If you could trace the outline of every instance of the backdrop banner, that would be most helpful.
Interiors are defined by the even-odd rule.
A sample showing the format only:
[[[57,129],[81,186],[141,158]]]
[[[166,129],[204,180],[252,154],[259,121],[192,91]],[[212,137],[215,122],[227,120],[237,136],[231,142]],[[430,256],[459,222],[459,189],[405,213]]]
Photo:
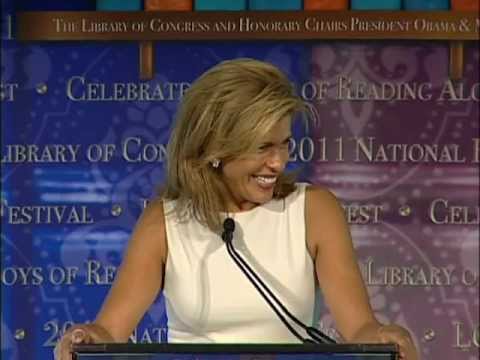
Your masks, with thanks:
[[[274,63],[289,76],[301,97],[312,106],[312,122],[295,122],[288,169],[299,171],[299,180],[327,186],[342,202],[375,314],[381,321],[398,323],[410,330],[424,360],[473,360],[479,358],[479,164],[480,158],[479,105],[480,94],[478,41],[461,42],[463,69],[461,80],[452,80],[449,71],[451,42],[444,40],[353,39],[295,41],[268,39],[260,41],[153,41],[154,71],[152,79],[142,80],[139,74],[139,41],[18,41],[15,28],[30,25],[17,22],[17,10],[95,11],[95,1],[80,1],[78,8],[65,1],[50,2],[24,1],[21,8],[11,0],[2,1],[1,85],[1,358],[10,360],[49,359],[56,341],[72,323],[93,321],[111,285],[133,227],[146,203],[153,197],[164,178],[166,147],[179,101],[196,77],[225,59],[248,57]],[[168,332],[164,301],[161,293],[130,338],[131,343],[166,342]],[[318,291],[315,326],[340,340],[334,322]]]

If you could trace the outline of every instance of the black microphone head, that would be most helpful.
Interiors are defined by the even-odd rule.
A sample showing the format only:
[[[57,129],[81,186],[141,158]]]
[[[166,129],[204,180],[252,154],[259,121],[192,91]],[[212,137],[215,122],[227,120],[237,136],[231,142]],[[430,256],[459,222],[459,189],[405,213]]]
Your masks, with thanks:
[[[224,220],[223,224],[223,228],[225,232],[228,232],[233,233],[235,229],[235,222],[232,218],[228,217]]]
[[[224,220],[223,224],[223,228],[224,230],[221,237],[222,237],[223,241],[227,242],[227,243],[231,242],[233,238],[233,234],[235,227],[235,223],[233,219],[229,217],[228,217]]]

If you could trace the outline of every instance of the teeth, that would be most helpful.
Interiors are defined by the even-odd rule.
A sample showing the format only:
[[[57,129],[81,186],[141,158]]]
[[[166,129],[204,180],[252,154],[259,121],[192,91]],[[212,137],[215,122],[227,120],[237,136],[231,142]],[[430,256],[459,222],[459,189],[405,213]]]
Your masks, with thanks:
[[[266,184],[272,184],[276,181],[276,177],[271,177],[255,176],[256,179],[260,182]]]

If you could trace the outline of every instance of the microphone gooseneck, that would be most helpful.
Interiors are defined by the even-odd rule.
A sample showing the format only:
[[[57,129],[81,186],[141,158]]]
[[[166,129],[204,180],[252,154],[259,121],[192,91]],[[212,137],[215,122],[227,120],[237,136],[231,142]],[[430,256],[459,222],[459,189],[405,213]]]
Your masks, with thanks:
[[[311,326],[307,326],[292,314],[290,312],[275,295],[245,260],[236,250],[233,245],[232,241],[235,228],[235,223],[233,219],[227,216],[223,224],[224,231],[222,234],[222,238],[226,244],[227,250],[229,254],[239,268],[249,280],[256,289],[277,315],[282,322],[294,336],[304,343],[336,343],[336,341],[319,330]],[[287,316],[300,327],[303,328],[312,339],[302,337],[287,321],[272,302],[263,291],[267,292],[267,293]]]
[[[282,322],[295,337],[299,340],[304,343],[308,342],[309,339],[304,338],[289,324],[285,318],[275,306],[269,298],[264,294],[262,290],[249,273],[242,266],[242,264],[237,257],[238,253],[236,253],[231,242],[226,242],[227,250],[229,254],[236,264],[264,299]]]

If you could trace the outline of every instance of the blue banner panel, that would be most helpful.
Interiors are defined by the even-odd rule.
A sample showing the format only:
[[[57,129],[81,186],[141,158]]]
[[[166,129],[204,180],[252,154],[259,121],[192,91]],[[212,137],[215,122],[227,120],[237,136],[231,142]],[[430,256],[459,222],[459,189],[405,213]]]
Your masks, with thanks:
[[[110,11],[131,11],[140,10],[143,8],[143,4],[141,0],[97,0],[96,2],[97,10]]]
[[[82,11],[95,10],[96,6],[96,0],[77,0],[73,1],[57,0],[44,0],[40,1],[36,0],[23,0],[21,1],[11,1],[15,5],[15,10],[20,11]]]
[[[194,0],[194,9],[197,11],[218,11],[222,10],[233,11],[239,11],[247,9],[247,0],[233,0],[229,1],[215,0]]]
[[[249,0],[249,9],[252,10],[302,10],[302,0],[286,0],[282,1],[268,0]]]
[[[400,10],[402,7],[402,0],[351,0],[351,9],[354,10]]]
[[[448,0],[404,0],[404,8],[407,10],[448,10],[450,7],[450,1]]]

